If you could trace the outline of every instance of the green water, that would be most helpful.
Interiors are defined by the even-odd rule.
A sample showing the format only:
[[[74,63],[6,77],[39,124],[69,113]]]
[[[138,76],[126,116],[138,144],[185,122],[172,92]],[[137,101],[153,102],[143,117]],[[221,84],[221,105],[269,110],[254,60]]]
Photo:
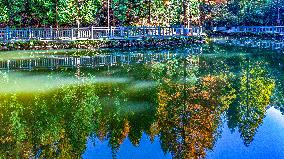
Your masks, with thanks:
[[[191,46],[174,49],[159,49],[84,51],[65,50],[56,52],[46,51],[1,52],[0,57],[4,64],[7,60],[14,60],[19,63],[23,60],[66,58],[77,58],[112,55],[129,57],[129,61],[118,60],[115,64],[105,63],[98,66],[93,63],[82,62],[78,65],[61,67],[37,67],[40,63],[32,65],[27,69],[23,69],[21,65],[15,65],[9,69],[2,69],[0,75],[0,158],[148,158],[247,158],[265,158],[269,156],[277,158],[284,157],[284,119],[280,112],[284,113],[283,83],[284,77],[284,56],[281,52],[216,45]],[[265,126],[276,116],[278,120],[269,125],[279,132],[274,135],[274,131],[268,134],[270,128]],[[265,148],[261,146],[272,144],[273,140],[282,142],[273,143],[276,147]],[[233,151],[224,145],[229,143],[236,146]]]

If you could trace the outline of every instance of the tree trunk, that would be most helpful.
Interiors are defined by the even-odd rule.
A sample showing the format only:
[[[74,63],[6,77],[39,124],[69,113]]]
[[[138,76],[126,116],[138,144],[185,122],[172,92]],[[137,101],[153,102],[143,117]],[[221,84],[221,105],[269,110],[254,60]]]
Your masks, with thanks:
[[[183,25],[186,26],[187,24],[187,19],[186,8],[187,4],[186,6],[187,1],[185,0],[183,0]]]
[[[204,25],[205,17],[205,13],[203,12],[205,12],[204,8],[205,2],[205,0],[200,0],[201,2],[200,1],[201,5],[199,6],[200,12],[200,26],[203,26]]]
[[[55,19],[55,23],[57,29],[58,27],[58,0],[55,0],[55,12],[56,14]]]

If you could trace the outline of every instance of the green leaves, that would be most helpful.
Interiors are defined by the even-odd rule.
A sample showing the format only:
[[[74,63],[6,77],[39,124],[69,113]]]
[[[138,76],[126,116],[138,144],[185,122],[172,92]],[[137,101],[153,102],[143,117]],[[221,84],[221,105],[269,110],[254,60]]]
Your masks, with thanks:
[[[126,20],[127,16],[126,15],[129,3],[129,1],[127,0],[113,0],[111,6],[113,10],[114,14],[114,16],[118,18],[119,22],[120,20],[122,25],[125,20]]]
[[[252,62],[248,60],[242,68],[240,77],[238,78],[239,82],[235,81],[235,89],[236,87],[238,92],[236,100],[233,105],[229,108],[228,119],[229,127],[233,128],[237,127],[243,139],[245,145],[248,146],[252,142],[253,138],[265,115],[266,109],[270,103],[270,99],[274,90],[275,86],[275,82],[273,78],[269,76],[269,72],[268,72],[265,64]]]
[[[229,0],[224,3],[213,1],[208,2],[199,0],[124,0],[112,0],[110,3],[110,17],[111,25],[139,25],[141,26],[150,24],[163,26],[168,25],[178,25],[183,24],[183,21],[192,23],[191,25],[221,26],[244,25],[270,25],[275,24],[278,17],[278,8],[279,6],[280,17],[283,21],[281,14],[284,9],[282,0],[277,3],[274,1],[269,1],[261,0],[257,1],[245,0]],[[0,23],[7,25],[18,27],[39,26],[61,25],[62,26],[76,26],[78,21],[85,26],[89,25],[106,26],[108,17],[107,0],[16,0],[0,0]]]
[[[3,6],[2,2],[0,5],[0,23],[4,23],[8,22],[9,18],[8,12],[8,8],[5,6]]]

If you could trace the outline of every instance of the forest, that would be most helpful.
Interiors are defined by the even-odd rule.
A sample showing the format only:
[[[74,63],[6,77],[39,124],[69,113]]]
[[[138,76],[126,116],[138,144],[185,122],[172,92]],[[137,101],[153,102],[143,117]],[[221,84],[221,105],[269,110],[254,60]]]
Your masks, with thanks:
[[[281,25],[283,20],[284,4],[284,0],[0,0],[0,27],[48,27],[52,26],[54,27],[97,26],[173,26],[177,25],[192,26],[203,26],[207,27],[220,26],[257,25]]]

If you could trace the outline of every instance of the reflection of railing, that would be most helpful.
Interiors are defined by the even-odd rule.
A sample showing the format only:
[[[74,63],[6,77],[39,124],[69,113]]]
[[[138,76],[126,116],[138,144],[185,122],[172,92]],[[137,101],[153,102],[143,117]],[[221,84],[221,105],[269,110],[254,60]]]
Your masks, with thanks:
[[[67,56],[52,56],[40,58],[21,59],[7,60],[0,60],[0,69],[5,70],[21,70],[44,69],[55,69],[64,67],[69,68],[82,67],[93,68],[105,66],[113,66],[135,64],[139,63],[156,62],[162,62],[167,60],[172,59],[180,54],[175,53],[175,54],[168,52],[163,52],[161,53],[135,53],[129,54],[119,53],[90,56],[73,57]],[[187,50],[187,54],[199,54],[201,50],[201,47],[192,48]]]
[[[231,45],[236,46],[242,46],[256,48],[260,48],[276,50],[280,50],[284,49],[284,43],[283,41],[265,40],[252,39],[246,38],[235,39],[231,38],[226,39],[222,38],[213,38],[213,42],[219,44]]]
[[[118,38],[130,38],[151,37],[155,37],[178,36],[186,36],[192,34],[193,36],[197,36],[203,33],[202,27],[182,28],[184,27],[124,27],[95,27],[91,26],[93,27],[75,28],[27,28],[14,29],[10,28],[0,29],[0,41],[21,40],[29,40],[33,39],[42,40],[55,40],[62,39],[68,40],[83,39],[81,40],[88,39],[111,38],[113,39]]]

